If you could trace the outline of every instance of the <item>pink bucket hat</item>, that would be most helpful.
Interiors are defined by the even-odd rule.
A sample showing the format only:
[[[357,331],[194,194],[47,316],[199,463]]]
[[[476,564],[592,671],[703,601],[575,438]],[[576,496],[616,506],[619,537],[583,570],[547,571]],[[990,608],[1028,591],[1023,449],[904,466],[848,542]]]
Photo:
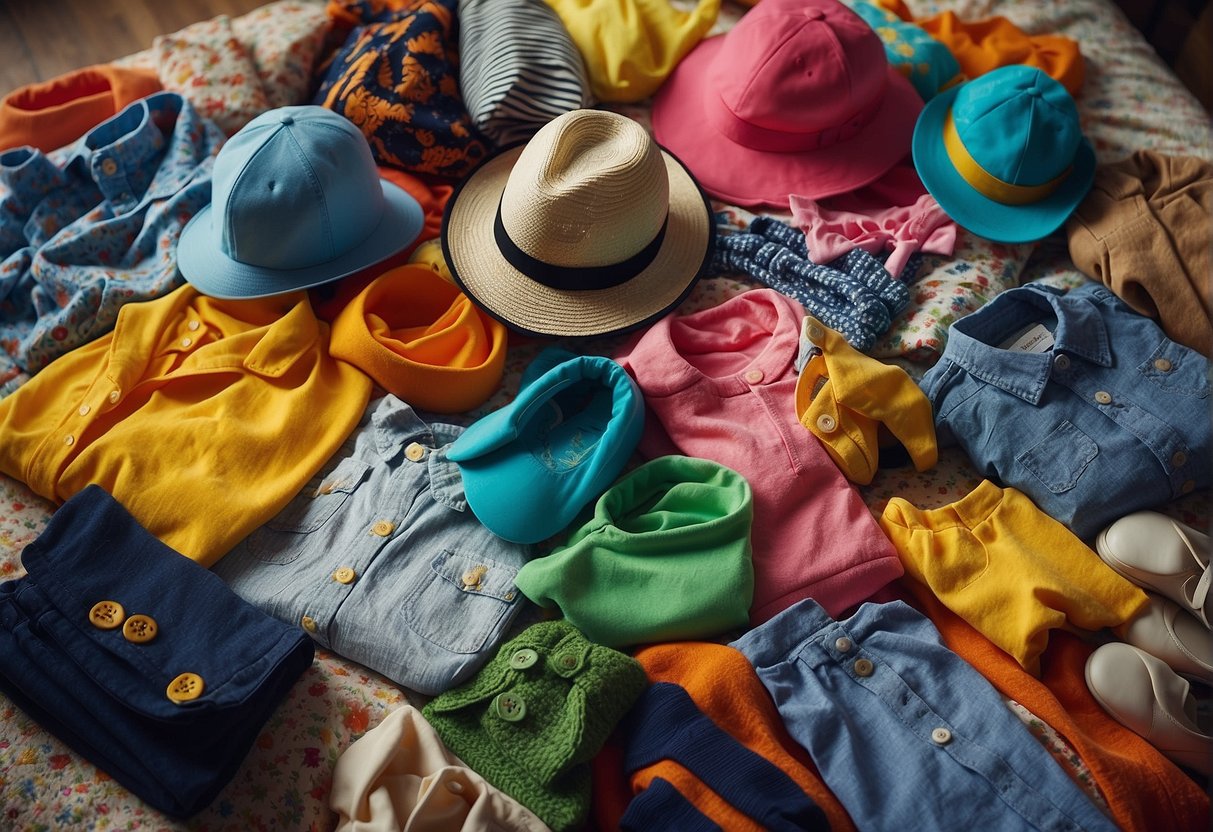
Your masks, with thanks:
[[[923,103],[909,82],[889,65],[881,39],[865,21],[837,0],[765,0],[746,14],[728,34],[704,40],[677,65],[654,99],[652,123],[656,140],[683,160],[709,194],[732,204],[788,208],[790,193],[817,199],[849,191],[874,181],[910,152],[912,133]]]

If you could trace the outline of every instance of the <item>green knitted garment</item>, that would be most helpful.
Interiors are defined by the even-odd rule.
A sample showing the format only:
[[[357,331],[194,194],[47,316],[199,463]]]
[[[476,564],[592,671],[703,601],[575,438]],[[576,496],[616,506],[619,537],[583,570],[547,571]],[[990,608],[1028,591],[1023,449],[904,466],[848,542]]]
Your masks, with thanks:
[[[536,623],[499,649],[497,655],[468,682],[436,697],[422,710],[449,750],[497,787],[530,809],[556,832],[578,827],[588,815],[590,798],[589,760],[598,753],[610,732],[648,685],[640,663],[620,652],[588,641],[573,625],[563,620]]]
[[[526,562],[515,577],[516,586],[531,600],[542,607],[559,607],[565,617],[595,643],[617,648],[644,643],[707,639],[735,628],[747,629],[754,584],[751,554],[752,494],[748,482],[738,472],[710,460],[671,455],[652,459],[616,481],[597,501],[592,515],[572,531],[567,542],[548,555]]]

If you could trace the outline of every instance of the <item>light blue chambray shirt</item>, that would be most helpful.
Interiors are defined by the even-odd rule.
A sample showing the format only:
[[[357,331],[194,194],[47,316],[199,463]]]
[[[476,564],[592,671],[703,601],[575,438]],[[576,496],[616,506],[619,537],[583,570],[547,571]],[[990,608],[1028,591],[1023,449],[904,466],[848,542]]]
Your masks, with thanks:
[[[447,447],[464,429],[455,425],[427,424],[402,400],[389,395],[372,401],[352,436],[284,511],[248,537],[211,568],[240,596],[281,620],[302,625],[319,644],[379,672],[395,682],[424,694],[437,694],[471,677],[492,655],[518,612],[528,602],[513,582],[518,570],[531,555],[530,547],[508,542],[490,533],[467,507],[459,468],[446,458]]]
[[[747,658],[773,699],[790,734],[809,752],[823,779],[862,830],[982,830],[986,832],[1112,832],[1116,829],[1004,702],[1002,695],[974,667],[947,647],[931,621],[904,602],[862,603],[849,618],[834,620],[812,599],[803,599],[730,644]]]
[[[210,200],[213,162],[225,135],[177,92],[160,92],[134,102],[69,145],[48,154],[26,146],[0,153],[0,396],[6,395],[57,357],[112,330],[122,304],[161,297],[184,283],[177,266],[176,245],[180,230]]]
[[[1159,505],[1209,485],[1213,462],[1210,421],[1210,362],[1203,355],[1168,338],[1155,321],[1137,313],[1101,284],[1088,283],[1065,294],[1046,286],[1032,285],[1005,291],[980,310],[954,323],[941,359],[919,382],[933,404],[939,445],[960,444],[983,475],[1028,494],[1039,507],[1088,541],[1108,524],[1134,511]]]

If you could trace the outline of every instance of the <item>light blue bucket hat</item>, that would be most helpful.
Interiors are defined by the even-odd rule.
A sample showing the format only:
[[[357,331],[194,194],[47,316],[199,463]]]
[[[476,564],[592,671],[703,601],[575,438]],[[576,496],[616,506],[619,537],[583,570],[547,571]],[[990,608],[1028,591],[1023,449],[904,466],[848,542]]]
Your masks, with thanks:
[[[380,178],[365,137],[349,120],[323,107],[309,105],[278,108],[260,114],[230,138],[217,155],[214,168],[212,202],[197,213],[183,229],[178,245],[178,263],[184,278],[202,293],[221,298],[249,298],[273,295],[327,283],[378,263],[412,243],[423,229],[423,211],[415,199],[401,188]]]
[[[1010,64],[936,95],[924,108],[917,121],[912,144],[913,160],[921,180],[947,214],[965,229],[993,241],[1008,243],[1029,242],[1046,236],[1061,226],[1081,201],[1093,183],[1096,161],[1092,145],[1082,134],[1076,104],[1066,89],[1039,68]]]

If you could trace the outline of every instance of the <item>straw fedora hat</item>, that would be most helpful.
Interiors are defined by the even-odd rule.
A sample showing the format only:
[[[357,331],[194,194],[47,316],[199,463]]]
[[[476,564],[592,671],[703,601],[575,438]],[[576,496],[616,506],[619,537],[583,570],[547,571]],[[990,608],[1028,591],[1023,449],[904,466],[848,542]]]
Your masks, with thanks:
[[[607,111],[579,109],[551,120],[525,145],[511,147],[485,161],[464,180],[446,205],[442,231],[443,252],[455,281],[476,304],[510,328],[525,334],[559,336],[600,336],[638,328],[666,314],[686,296],[710,260],[714,229],[711,207],[694,178],[676,157],[658,147],[646,130],[629,118]]]

